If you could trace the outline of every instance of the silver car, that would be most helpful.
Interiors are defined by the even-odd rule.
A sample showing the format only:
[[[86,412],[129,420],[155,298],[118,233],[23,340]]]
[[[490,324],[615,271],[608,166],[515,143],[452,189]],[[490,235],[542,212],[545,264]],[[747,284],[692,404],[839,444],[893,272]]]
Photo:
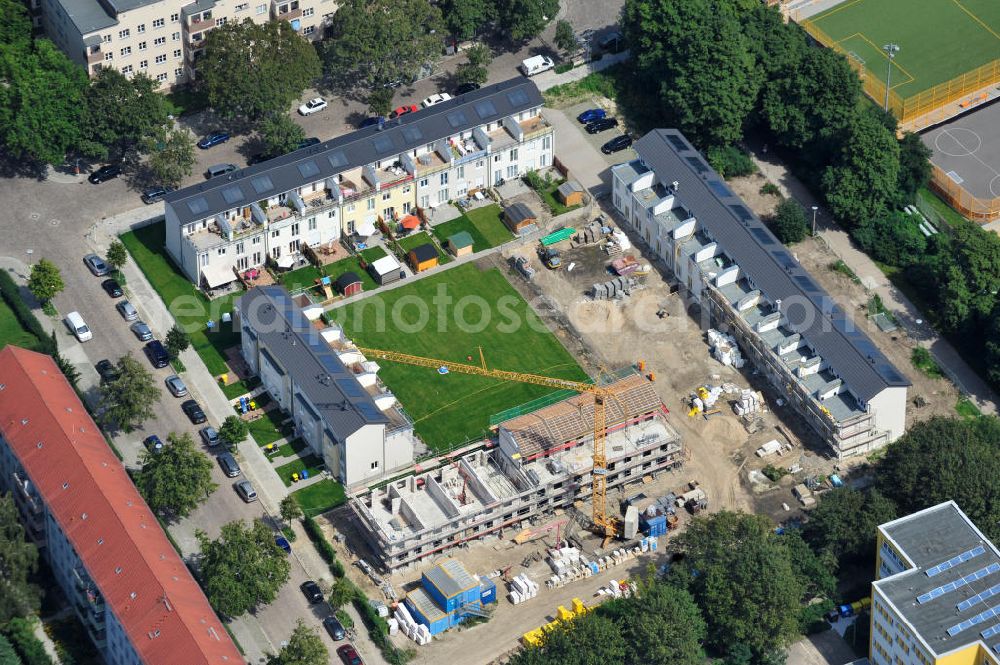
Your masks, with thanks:
[[[216,446],[220,441],[219,434],[215,428],[210,426],[206,426],[198,431],[204,443],[209,446]]]
[[[96,276],[104,276],[108,274],[109,268],[105,261],[95,254],[89,254],[84,257],[84,262],[90,271]]]
[[[181,397],[188,394],[188,390],[186,386],[179,376],[175,375],[170,375],[165,380],[166,386],[173,396],[177,397]]]
[[[257,495],[250,481],[246,480],[242,480],[234,484],[234,487],[237,492],[245,502],[249,503],[257,500]]]
[[[153,339],[153,333],[147,324],[140,320],[132,324],[130,328],[137,338],[142,342],[146,342]]]
[[[135,307],[127,300],[123,300],[116,304],[116,308],[124,319],[127,321],[136,321],[138,318],[138,313]]]

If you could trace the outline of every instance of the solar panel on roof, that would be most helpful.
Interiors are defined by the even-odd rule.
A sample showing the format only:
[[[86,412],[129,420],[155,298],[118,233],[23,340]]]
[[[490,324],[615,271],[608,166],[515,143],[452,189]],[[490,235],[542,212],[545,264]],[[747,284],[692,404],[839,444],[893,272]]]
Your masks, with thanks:
[[[1000,606],[994,606],[982,612],[971,618],[953,626],[947,630],[948,634],[953,637],[967,629],[984,622],[996,616],[1000,615]]]
[[[346,165],[348,161],[346,157],[342,151],[337,151],[327,156],[327,158],[333,168],[338,169]]]
[[[359,398],[364,396],[365,392],[359,383],[352,378],[337,379],[337,385],[346,396],[353,398]]]
[[[237,202],[245,198],[241,188],[237,185],[233,185],[222,190],[222,196],[227,203],[232,204]]]
[[[376,419],[382,416],[381,411],[374,404],[367,402],[363,402],[356,405],[359,412],[366,418],[372,420]]]
[[[975,605],[999,594],[1000,594],[1000,584],[997,584],[976,595],[957,604],[956,609],[961,612],[971,608]]]
[[[414,124],[410,124],[403,127],[401,131],[405,139],[409,142],[418,142],[423,140],[423,136],[422,132],[418,126]]]
[[[324,355],[320,356],[320,361],[324,368],[332,375],[341,374],[344,370],[344,366],[336,357],[329,353],[324,353]]]
[[[709,186],[717,196],[721,197],[727,197],[731,195],[731,193],[724,183],[718,180],[709,180]]]
[[[303,178],[311,178],[317,175],[320,171],[318,166],[314,161],[310,160],[297,164],[297,169]]]
[[[446,117],[449,124],[453,129],[467,124],[467,119],[463,111],[459,110],[455,110],[447,115]]]
[[[796,275],[794,279],[805,291],[810,292],[818,292],[819,290],[816,284],[806,275]]]
[[[1000,633],[1000,623],[989,628],[988,628],[980,633],[982,638],[986,639]]]
[[[985,567],[978,570],[963,577],[936,588],[927,593],[923,594],[917,598],[918,604],[922,604],[950,592],[968,585],[989,575],[1000,572],[1000,563],[994,562]],[[961,603],[959,607],[961,612]]]
[[[475,103],[474,106],[476,112],[480,118],[484,120],[498,114],[497,110],[491,99],[484,99]]]
[[[251,179],[251,184],[258,195],[274,189],[273,183],[269,176],[265,175],[261,175]]]
[[[744,205],[738,204],[729,204],[728,208],[734,213],[743,221],[752,221],[753,217],[752,213]]]
[[[685,157],[686,161],[700,174],[704,174],[709,172],[709,168],[705,162],[699,157],[693,155]]]
[[[390,152],[395,148],[390,134],[380,134],[372,142],[377,153],[382,154]]]
[[[208,203],[204,197],[199,197],[186,202],[192,214],[198,215],[208,211]]]
[[[667,134],[666,138],[671,145],[678,151],[684,151],[688,149],[687,145],[679,136],[671,134]]]
[[[776,243],[776,241],[763,227],[753,227],[750,231],[756,240],[762,245],[772,245]]]
[[[527,94],[523,89],[519,88],[506,94],[507,98],[512,107],[517,107],[527,104],[529,101]]]

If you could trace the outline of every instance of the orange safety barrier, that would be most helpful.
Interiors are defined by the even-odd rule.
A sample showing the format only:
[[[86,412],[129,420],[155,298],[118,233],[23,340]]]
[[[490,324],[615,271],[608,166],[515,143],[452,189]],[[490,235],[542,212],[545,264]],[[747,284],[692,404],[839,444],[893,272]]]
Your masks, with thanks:
[[[940,167],[932,164],[932,174],[929,186],[934,191],[952,207],[964,216],[973,221],[980,223],[987,223],[1000,218],[1000,197],[989,199],[983,199],[974,196],[949,177]]]

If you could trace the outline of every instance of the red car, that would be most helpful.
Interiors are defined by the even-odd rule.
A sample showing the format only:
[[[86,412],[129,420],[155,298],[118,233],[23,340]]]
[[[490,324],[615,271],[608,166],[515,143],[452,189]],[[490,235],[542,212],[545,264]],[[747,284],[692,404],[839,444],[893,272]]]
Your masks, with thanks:
[[[337,653],[345,665],[365,665],[353,646],[349,644],[341,646],[337,649]]]
[[[406,105],[399,107],[390,113],[389,118],[394,119],[403,115],[414,112],[418,111],[418,106],[414,104],[415,105]]]

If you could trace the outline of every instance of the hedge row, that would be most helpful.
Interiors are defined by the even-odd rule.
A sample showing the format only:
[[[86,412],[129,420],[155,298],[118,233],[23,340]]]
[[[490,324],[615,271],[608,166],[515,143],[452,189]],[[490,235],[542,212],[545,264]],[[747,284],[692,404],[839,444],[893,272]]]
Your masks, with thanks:
[[[320,527],[313,517],[307,516],[303,518],[303,524],[306,532],[312,542],[323,559],[328,564],[333,575],[338,578],[344,577],[345,573],[343,566],[337,557],[335,551],[332,546],[325,538]]]
[[[361,589],[355,586],[355,594],[351,601],[360,615],[368,631],[370,639],[380,650],[384,658],[389,665],[405,665],[414,655],[413,651],[399,649],[393,645],[389,639],[388,633],[389,629],[387,621],[379,615],[377,611],[371,604]]]
[[[3,630],[4,634],[16,651],[24,665],[52,665],[52,662],[40,640],[35,636],[33,623],[26,619],[17,617],[10,620]]]
[[[53,356],[57,351],[54,339],[44,329],[29,307],[23,301],[18,286],[10,275],[5,271],[0,271],[0,296],[13,311],[21,326],[37,338],[38,342],[37,351]]]

